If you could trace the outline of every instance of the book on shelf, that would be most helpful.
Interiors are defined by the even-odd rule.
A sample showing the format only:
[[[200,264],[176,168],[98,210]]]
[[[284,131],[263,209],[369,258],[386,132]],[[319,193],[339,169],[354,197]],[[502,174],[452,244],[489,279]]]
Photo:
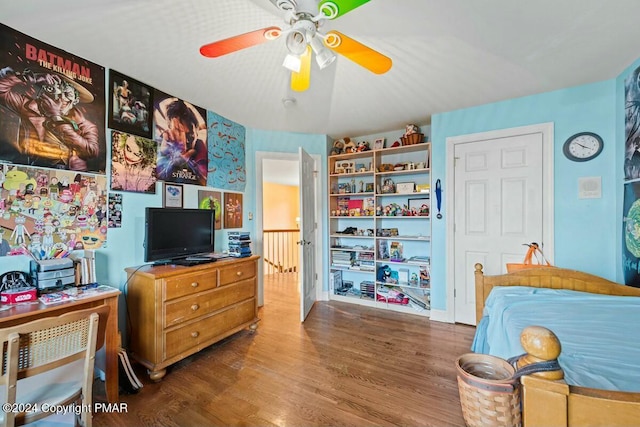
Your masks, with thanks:
[[[379,240],[378,243],[378,251],[377,258],[380,259],[387,259],[389,258],[389,254],[388,243],[386,240]]]
[[[428,256],[413,256],[407,259],[408,264],[409,263],[422,265],[426,265],[430,264],[430,257]]]
[[[338,270],[330,272],[329,281],[329,285],[330,291],[341,288],[342,286],[342,272],[343,271]]]
[[[389,253],[391,262],[392,261],[404,261],[403,254],[403,246],[401,242],[393,241],[392,240],[390,247],[390,251]]]

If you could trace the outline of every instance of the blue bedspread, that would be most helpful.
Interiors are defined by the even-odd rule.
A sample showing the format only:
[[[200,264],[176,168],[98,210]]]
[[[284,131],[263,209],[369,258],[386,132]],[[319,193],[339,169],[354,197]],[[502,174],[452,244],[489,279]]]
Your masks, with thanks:
[[[563,347],[559,361],[565,373],[565,379],[568,384],[603,389],[640,392],[640,298],[602,295],[566,290],[558,290],[523,287],[495,287],[491,292],[485,304],[484,317],[478,325],[471,351],[508,358],[525,352],[520,343],[520,334],[523,328],[530,325],[538,325],[551,329],[558,337]]]

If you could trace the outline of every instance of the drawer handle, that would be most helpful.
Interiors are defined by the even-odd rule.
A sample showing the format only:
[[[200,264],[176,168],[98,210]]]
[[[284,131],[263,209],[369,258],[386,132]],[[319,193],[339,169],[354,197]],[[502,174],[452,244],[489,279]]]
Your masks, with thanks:
[[[199,309],[199,305],[197,304],[193,304],[191,307],[192,310],[195,311]]]
[[[199,286],[198,282],[192,282],[191,285],[194,289],[195,288]]]
[[[195,331],[191,333],[191,337],[193,338],[197,338],[199,336],[199,332]]]
[[[235,274],[239,277],[242,276],[243,272],[241,271],[239,271]]]

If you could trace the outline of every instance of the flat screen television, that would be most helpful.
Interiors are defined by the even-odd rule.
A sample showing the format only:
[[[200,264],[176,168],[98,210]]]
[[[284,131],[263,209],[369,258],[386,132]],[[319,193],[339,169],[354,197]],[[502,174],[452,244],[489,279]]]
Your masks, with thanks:
[[[147,207],[145,213],[145,229],[144,252],[145,262],[155,262],[159,263],[182,259],[199,254],[210,253],[214,251],[215,210],[163,208],[151,208]]]

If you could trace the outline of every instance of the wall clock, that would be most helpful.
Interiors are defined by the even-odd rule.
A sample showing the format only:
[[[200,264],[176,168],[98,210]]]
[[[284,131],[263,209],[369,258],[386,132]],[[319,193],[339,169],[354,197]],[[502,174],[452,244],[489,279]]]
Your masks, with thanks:
[[[570,160],[578,162],[582,162],[591,160],[598,156],[603,151],[603,139],[598,135],[591,132],[580,132],[568,138],[564,144],[563,149],[564,155]]]

